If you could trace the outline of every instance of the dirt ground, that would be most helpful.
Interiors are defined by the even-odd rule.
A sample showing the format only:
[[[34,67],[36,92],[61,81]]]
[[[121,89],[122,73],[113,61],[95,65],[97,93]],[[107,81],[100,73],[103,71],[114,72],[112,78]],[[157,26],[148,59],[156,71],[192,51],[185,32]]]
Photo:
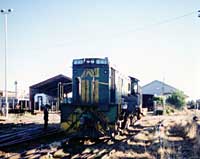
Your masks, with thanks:
[[[29,114],[31,113],[17,114],[9,114],[9,116],[7,120],[4,116],[0,116],[0,124],[10,124],[8,123],[17,124],[21,123],[28,124],[32,123],[37,124],[43,124],[44,122],[43,116],[43,112],[38,112],[34,115]],[[60,114],[55,112],[49,112],[49,123],[52,124],[60,123]]]
[[[4,154],[4,157],[13,158],[39,158],[43,159],[52,158],[118,158],[156,159],[158,158],[165,159],[198,159],[200,155],[199,148],[200,150],[200,140],[199,121],[194,121],[193,118],[196,114],[200,119],[200,112],[192,110],[185,110],[180,112],[176,112],[170,115],[156,116],[150,113],[137,122],[132,126],[131,126],[120,135],[115,136],[115,139],[111,139],[107,138],[101,140],[101,142],[96,143],[90,140],[79,143],[69,144],[67,140],[63,139],[56,140],[50,144],[44,144],[28,150],[25,149],[19,153],[15,152],[15,153],[9,152],[11,153]],[[43,122],[42,114],[32,117],[32,118],[39,123]],[[51,118],[51,122],[55,122],[59,121],[59,115],[52,114]],[[27,117],[29,119],[21,118],[19,122],[26,122],[32,119]]]

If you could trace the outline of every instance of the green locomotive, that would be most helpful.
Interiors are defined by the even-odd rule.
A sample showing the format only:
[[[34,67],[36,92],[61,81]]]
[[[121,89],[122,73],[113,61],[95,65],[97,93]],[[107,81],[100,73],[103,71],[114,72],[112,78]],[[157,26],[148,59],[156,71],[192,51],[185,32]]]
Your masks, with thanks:
[[[139,81],[138,79],[131,77],[125,77],[120,74],[120,72],[110,65],[108,58],[85,58],[81,59],[74,59],[73,62],[72,89],[72,100],[61,100],[60,106],[61,112],[61,127],[69,132],[78,132],[82,136],[86,136],[97,137],[102,134],[110,135],[117,130],[117,127],[124,128],[128,118],[131,116],[135,116],[139,117],[141,109],[141,94],[138,83]],[[122,124],[119,126],[117,121],[122,121]]]

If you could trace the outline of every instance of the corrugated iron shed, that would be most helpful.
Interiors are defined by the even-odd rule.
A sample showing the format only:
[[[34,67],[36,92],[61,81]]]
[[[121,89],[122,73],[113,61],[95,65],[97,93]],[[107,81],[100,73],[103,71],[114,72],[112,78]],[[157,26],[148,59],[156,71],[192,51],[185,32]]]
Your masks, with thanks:
[[[178,89],[163,82],[156,80],[152,81],[151,83],[147,84],[146,85],[142,87],[142,92],[143,94],[156,95],[160,96],[161,95],[168,95],[173,93],[174,92],[178,91]]]
[[[29,87],[30,102],[30,106],[33,113],[34,109],[34,98],[35,94],[39,93],[43,93],[50,96],[55,97],[57,97],[58,91],[58,84],[59,82],[64,83],[70,83],[64,87],[64,93],[70,93],[72,90],[72,79],[69,77],[65,76],[61,74],[59,75],[58,75],[43,81],[33,85]]]

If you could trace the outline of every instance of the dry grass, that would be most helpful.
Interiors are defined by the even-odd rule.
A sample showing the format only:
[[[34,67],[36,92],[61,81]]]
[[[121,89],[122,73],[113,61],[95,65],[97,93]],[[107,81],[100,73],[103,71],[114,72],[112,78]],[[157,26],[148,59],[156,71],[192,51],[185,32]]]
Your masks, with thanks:
[[[198,124],[187,121],[183,121],[179,123],[175,123],[169,130],[169,134],[172,136],[176,136],[184,138],[194,139],[197,135],[197,125]]]
[[[57,143],[52,144],[56,149],[52,154],[51,152],[53,158],[88,158],[93,158],[97,157],[102,158],[136,158],[140,159],[145,158],[149,159],[160,158],[183,158],[183,150],[187,149],[191,152],[188,152],[189,158],[197,159],[200,155],[200,131],[196,123],[192,121],[193,112],[187,111],[181,112],[176,112],[170,115],[156,116],[145,116],[140,120],[136,122],[134,126],[129,128],[125,134],[115,136],[115,140],[110,140],[104,143],[101,143],[96,145],[88,141],[84,143],[85,147],[79,151],[75,152],[74,153],[74,149],[78,149],[83,147],[77,147],[73,148],[66,144],[66,148],[62,147],[61,148],[57,148]],[[157,127],[161,122],[164,130],[156,133]],[[163,141],[163,147],[159,142],[159,135]],[[50,157],[47,153],[40,157],[46,158]],[[30,155],[35,153],[30,151]],[[49,151],[53,151],[50,148]],[[58,147],[60,147],[59,143]]]
[[[196,137],[194,141],[194,143],[193,146],[194,144],[193,149],[194,153],[194,157],[199,157],[200,155],[200,125],[197,130]]]

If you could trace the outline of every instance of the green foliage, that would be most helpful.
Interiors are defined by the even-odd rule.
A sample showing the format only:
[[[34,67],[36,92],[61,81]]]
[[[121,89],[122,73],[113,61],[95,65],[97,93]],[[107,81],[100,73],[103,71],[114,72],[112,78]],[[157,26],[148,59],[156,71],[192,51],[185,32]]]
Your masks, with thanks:
[[[164,101],[162,97],[153,97],[153,101],[156,101],[157,104],[162,105],[163,105],[163,101]]]
[[[175,111],[173,107],[169,106],[165,106],[166,108],[165,109],[165,113],[169,115],[174,113]]]
[[[166,101],[168,103],[175,106],[175,108],[178,108],[179,109],[183,107],[184,105],[185,107],[186,102],[185,101],[185,97],[183,92],[179,91],[175,92],[173,92],[172,95],[167,98]]]

